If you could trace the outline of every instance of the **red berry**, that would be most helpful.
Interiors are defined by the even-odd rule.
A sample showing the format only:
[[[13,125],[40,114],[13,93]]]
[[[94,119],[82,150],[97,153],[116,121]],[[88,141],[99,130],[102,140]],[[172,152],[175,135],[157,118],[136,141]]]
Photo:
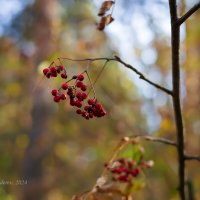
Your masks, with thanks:
[[[50,78],[51,76],[51,72],[49,71],[46,75],[47,78]]]
[[[82,114],[82,113],[81,109],[77,109],[76,112],[78,114]]]
[[[79,108],[81,108],[82,107],[82,103],[78,100],[76,100],[75,105],[76,106]]]
[[[91,113],[89,113],[89,117],[92,118],[93,118],[93,114]]]
[[[57,77],[57,72],[51,72],[51,76],[53,77]]]
[[[84,76],[85,75],[82,74],[78,75],[77,79],[80,81],[83,81],[84,80]]]
[[[96,103],[95,106],[96,109],[98,110],[102,109],[102,105],[100,103]]]
[[[63,83],[61,87],[62,87],[63,90],[67,90],[68,88],[68,84],[67,83]]]
[[[43,70],[43,74],[46,75],[48,75],[46,74],[50,71],[49,68],[44,68]]]
[[[87,113],[86,115],[86,112],[82,112],[82,116],[85,117],[86,117]]]
[[[60,97],[60,99],[65,100],[66,99],[66,95],[65,94],[61,94]]]
[[[74,99],[70,99],[70,104],[71,106],[75,106],[75,102]]]
[[[59,73],[64,70],[64,66],[62,65],[56,67],[57,73]]]
[[[82,95],[79,91],[78,93],[77,91],[76,96],[78,98],[82,97]]]
[[[67,93],[69,96],[73,95],[73,90],[72,90],[69,88],[67,92]]]
[[[85,99],[87,98],[87,94],[86,93],[82,93],[82,98]]]
[[[60,100],[60,96],[55,96],[54,98],[54,102],[59,102]]]
[[[75,97],[75,95],[74,94],[70,94],[70,99],[74,99]]]
[[[54,89],[51,91],[51,93],[54,97],[55,96],[58,94],[58,90]]]
[[[89,107],[90,106],[85,106],[84,109],[86,111],[88,111]]]
[[[86,85],[83,84],[81,87],[82,92],[83,91],[86,91]]]
[[[88,101],[89,106],[90,105],[93,105],[95,103],[94,100],[95,99],[90,98]]]
[[[124,176],[119,176],[118,179],[119,181],[126,182],[128,181],[128,176],[126,175],[122,175]]]
[[[61,76],[63,79],[67,79],[67,74],[65,72],[61,74]]]
[[[80,88],[84,85],[83,84],[81,81],[78,81],[76,84],[77,87]]]
[[[57,73],[56,67],[52,66],[50,68],[51,73]]]
[[[140,173],[140,169],[138,168],[136,168],[132,170],[129,170],[129,174],[130,174],[135,177]]]

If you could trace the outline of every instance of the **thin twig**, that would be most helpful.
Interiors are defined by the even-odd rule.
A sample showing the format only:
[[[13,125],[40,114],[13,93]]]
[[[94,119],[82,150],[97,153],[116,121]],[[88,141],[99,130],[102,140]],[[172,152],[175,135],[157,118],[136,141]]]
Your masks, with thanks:
[[[195,160],[200,162],[200,156],[193,156],[185,155],[185,160]]]
[[[105,68],[108,62],[107,59],[103,66],[101,70],[98,74],[98,75],[95,80],[93,84],[94,86],[101,75]]]
[[[177,143],[173,141],[163,138],[148,136],[136,136],[142,139],[144,139],[148,141],[157,142],[162,143],[168,145],[175,146],[176,148],[177,144]]]
[[[177,20],[175,21],[174,25],[178,25],[179,26],[183,23],[195,12],[200,8],[200,2],[195,5],[181,17]]]
[[[122,64],[126,67],[130,69],[136,73],[138,76],[139,74],[139,78],[147,82],[151,85],[152,85],[158,89],[162,90],[163,91],[169,95],[173,96],[173,95],[172,91],[169,90],[153,82],[148,79],[140,72],[135,68],[129,64],[128,64],[123,61],[117,56],[115,56],[116,60]]]
[[[106,60],[102,68],[98,74],[94,82],[93,81],[93,86],[95,86],[95,85],[102,73],[106,66],[109,61]],[[92,88],[90,88],[89,92],[88,90],[88,96],[90,92],[91,92]]]
[[[87,76],[89,81],[94,94],[95,100],[96,98],[96,94],[93,83],[92,82],[88,72],[87,73],[87,69],[85,72]],[[89,96],[89,93],[88,94]]]
[[[63,58],[59,58],[61,59],[65,59],[71,61],[75,61],[80,62],[89,61],[93,62],[95,61],[106,60],[107,62],[111,61],[115,61],[120,63],[124,65],[124,67],[128,68],[135,72],[138,76],[139,74],[139,78],[147,82],[151,85],[164,92],[168,94],[169,95],[173,96],[173,92],[170,90],[155,83],[148,79],[139,71],[135,68],[129,64],[128,64],[123,61],[117,56],[113,57],[115,58],[106,58],[104,57],[100,58],[96,58],[90,59],[92,58],[84,59],[79,59]]]

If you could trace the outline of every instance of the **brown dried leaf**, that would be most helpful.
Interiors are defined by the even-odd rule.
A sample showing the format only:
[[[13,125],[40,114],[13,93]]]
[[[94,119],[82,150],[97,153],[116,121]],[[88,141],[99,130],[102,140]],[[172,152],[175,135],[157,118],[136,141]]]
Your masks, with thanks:
[[[102,4],[98,14],[98,16],[103,16],[105,13],[107,11],[111,8],[114,3],[114,1],[104,1]]]
[[[110,13],[109,15],[102,17],[103,19],[102,20],[104,21],[105,25],[107,25],[113,22],[114,20],[114,19],[111,15]]]
[[[104,30],[105,26],[105,24],[103,23],[98,23],[97,25],[97,29],[101,31]]]
[[[101,31],[104,30],[105,26],[109,24],[113,21],[114,21],[114,19],[111,15],[110,13],[109,15],[107,15],[101,18],[100,22],[97,24],[97,29]]]

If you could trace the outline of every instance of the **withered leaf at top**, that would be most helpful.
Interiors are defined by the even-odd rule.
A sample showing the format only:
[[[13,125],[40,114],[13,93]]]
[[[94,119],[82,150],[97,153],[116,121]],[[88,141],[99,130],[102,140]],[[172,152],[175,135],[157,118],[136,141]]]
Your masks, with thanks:
[[[107,11],[111,8],[114,3],[114,1],[104,1],[102,4],[98,14],[98,16],[103,16],[105,13]]]
[[[114,19],[111,15],[110,13],[109,15],[107,15],[101,18],[100,24],[101,23],[105,23],[103,24],[107,25],[114,21]]]

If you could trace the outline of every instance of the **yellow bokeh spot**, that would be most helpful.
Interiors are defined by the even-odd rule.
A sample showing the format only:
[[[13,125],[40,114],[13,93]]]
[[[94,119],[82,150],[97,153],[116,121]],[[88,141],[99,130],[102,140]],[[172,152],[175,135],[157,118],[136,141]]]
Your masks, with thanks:
[[[161,130],[165,131],[169,131],[171,128],[171,121],[167,119],[164,119],[161,123]]]
[[[41,62],[38,66],[38,72],[39,74],[43,74],[43,69],[47,67],[49,67],[50,63],[49,61],[45,61]]]
[[[20,95],[22,90],[22,89],[19,83],[15,82],[14,83],[10,83],[6,88],[5,90],[8,96],[12,97],[16,97]]]
[[[54,151],[57,157],[58,156],[60,159],[65,160],[66,160],[68,151],[67,146],[66,144],[58,143],[60,144],[56,144],[54,148]]]

